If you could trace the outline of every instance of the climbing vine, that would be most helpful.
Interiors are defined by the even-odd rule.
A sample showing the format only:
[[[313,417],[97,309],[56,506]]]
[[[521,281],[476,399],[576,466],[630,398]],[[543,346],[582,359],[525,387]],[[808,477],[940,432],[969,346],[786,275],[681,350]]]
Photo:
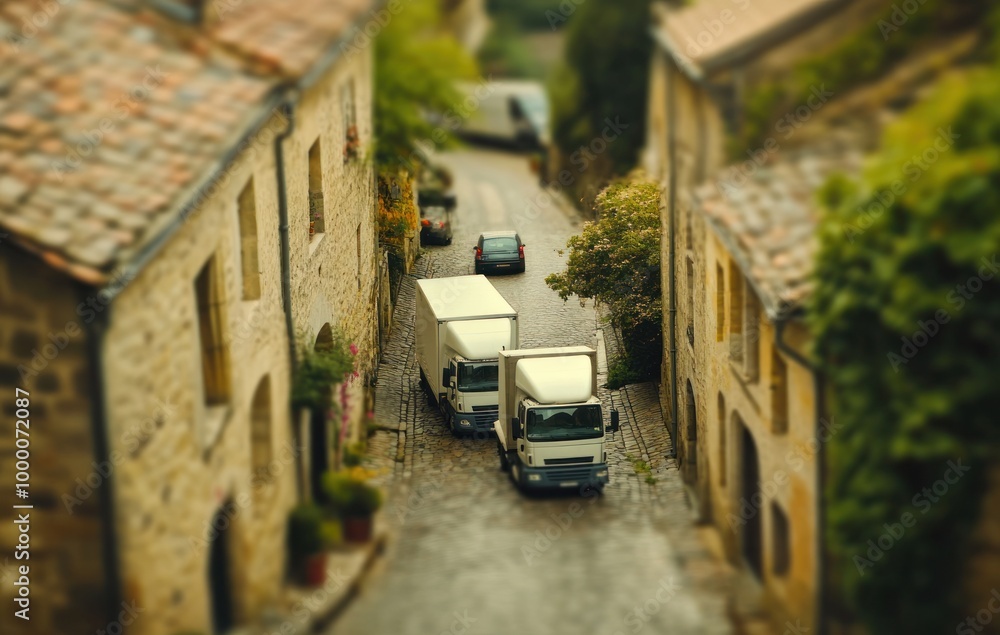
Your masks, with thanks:
[[[416,229],[418,221],[418,212],[413,195],[413,179],[407,172],[401,171],[395,174],[383,169],[378,175],[378,235],[381,243],[389,245],[400,245],[408,233],[412,232]]]
[[[1000,146],[1000,71],[977,69],[942,81],[933,94],[886,131],[880,153],[858,183],[841,177],[830,180],[820,196],[828,211],[821,223],[815,290],[809,312],[817,359],[829,378],[832,414],[841,427],[829,445],[828,523],[830,547],[838,589],[872,633],[952,633],[963,615],[960,595],[970,533],[978,518],[988,465],[996,460],[1000,430],[995,420],[1000,404],[996,365],[1000,352]]]

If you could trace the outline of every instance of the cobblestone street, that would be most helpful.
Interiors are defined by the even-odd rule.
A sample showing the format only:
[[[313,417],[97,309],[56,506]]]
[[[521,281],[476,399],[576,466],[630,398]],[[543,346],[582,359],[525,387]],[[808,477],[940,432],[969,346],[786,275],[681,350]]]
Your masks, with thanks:
[[[515,227],[526,245],[527,272],[490,280],[519,313],[522,347],[585,345],[599,348],[601,384],[605,383],[606,360],[618,347],[610,332],[605,333],[592,303],[564,302],[544,284],[545,275],[565,267],[565,241],[583,225],[573,211],[545,202],[525,156],[479,150],[465,150],[440,157],[455,174],[458,203],[453,246],[427,248],[413,275],[403,277],[391,335],[379,369],[375,420],[382,426],[398,430],[377,432],[370,445],[376,460],[386,468],[381,480],[391,493],[383,515],[390,532],[389,547],[358,596],[331,627],[331,635],[469,633],[668,633],[701,635],[730,632],[726,600],[729,581],[725,568],[716,563],[699,539],[677,470],[669,458],[670,443],[654,384],[638,384],[621,391],[601,390],[606,409],[614,405],[621,413],[621,431],[614,436],[608,458],[612,477],[603,496],[525,496],[518,492],[499,467],[494,442],[454,439],[419,387],[412,332],[415,278],[472,274],[472,247],[480,231]]]

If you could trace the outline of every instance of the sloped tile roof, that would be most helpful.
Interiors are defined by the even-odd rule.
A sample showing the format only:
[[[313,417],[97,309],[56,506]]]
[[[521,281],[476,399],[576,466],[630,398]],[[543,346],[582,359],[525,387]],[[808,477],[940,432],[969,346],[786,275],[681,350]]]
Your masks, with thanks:
[[[128,260],[189,203],[229,151],[268,113],[270,91],[289,76],[304,73],[338,38],[371,0],[306,0],[286,3],[278,0],[242,0],[224,20],[202,27],[173,23],[136,3],[81,0],[64,4],[36,31],[22,28],[40,11],[38,4],[27,0],[11,0],[0,4],[0,150],[0,232],[10,231],[14,241],[39,254],[47,263],[91,284],[105,283],[116,266]],[[245,35],[236,57],[214,53],[238,33]],[[259,61],[272,55],[280,63],[264,69],[276,74],[262,74]]]
[[[664,43],[668,43],[675,56],[683,56],[685,61],[706,72],[726,58],[743,49],[748,50],[765,45],[771,39],[791,36],[799,32],[795,25],[811,16],[820,16],[825,9],[844,4],[843,0],[699,0],[678,9],[672,9],[663,4],[657,5],[658,25],[654,31]]]
[[[304,73],[326,52],[332,41],[352,32],[347,29],[375,4],[371,0],[244,0],[232,9],[219,8],[219,20],[210,27],[210,34],[218,43],[231,49],[271,71],[285,75],[298,76]],[[362,46],[371,39],[361,30],[356,43]]]
[[[816,197],[818,189],[836,172],[855,176],[861,169],[862,153],[853,136],[832,136],[820,145],[800,149],[783,157],[777,157],[753,171],[745,164],[739,164],[722,171],[715,179],[698,187],[683,199],[696,211],[703,214],[752,284],[770,318],[785,316],[802,305],[812,289],[811,277],[817,248],[816,231],[820,210]]]

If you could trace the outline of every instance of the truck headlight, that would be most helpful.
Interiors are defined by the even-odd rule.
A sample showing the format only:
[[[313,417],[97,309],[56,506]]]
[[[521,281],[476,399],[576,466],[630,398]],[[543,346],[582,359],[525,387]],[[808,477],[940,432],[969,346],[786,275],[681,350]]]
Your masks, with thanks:
[[[463,427],[471,427],[472,425],[471,421],[467,419],[462,419],[459,421],[459,425]]]
[[[541,474],[535,473],[530,473],[532,474],[528,474],[528,480],[531,481],[540,481],[542,478]]]
[[[608,476],[608,470],[602,470],[597,472],[596,472],[595,476],[599,478],[604,478]]]

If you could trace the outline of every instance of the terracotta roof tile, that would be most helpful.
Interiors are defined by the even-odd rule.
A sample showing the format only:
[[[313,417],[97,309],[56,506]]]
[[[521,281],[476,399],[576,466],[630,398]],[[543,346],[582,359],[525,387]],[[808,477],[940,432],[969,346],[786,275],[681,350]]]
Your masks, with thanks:
[[[817,189],[834,173],[856,174],[861,168],[861,142],[849,134],[833,134],[820,145],[800,149],[784,156],[774,155],[771,161],[743,180],[742,163],[723,170],[716,178],[695,188],[685,197],[686,203],[704,215],[755,288],[766,311],[772,319],[801,306],[812,290],[811,275],[817,243],[815,233],[819,212],[815,197]]]
[[[664,4],[657,5],[659,16],[658,34],[670,42],[672,51],[703,69],[710,66],[741,48],[751,46],[762,41],[806,16],[815,15],[828,6],[834,6],[838,0],[749,0],[745,1],[725,0],[700,0],[675,10]]]
[[[12,231],[15,239],[56,267],[91,283],[154,237],[149,232],[166,215],[179,214],[197,180],[202,180],[263,111],[269,92],[285,78],[306,72],[372,4],[372,0],[243,0],[222,21],[203,27],[173,23],[136,2],[122,10],[130,1],[79,0],[60,5],[60,10],[30,37],[18,38],[21,23],[38,10],[32,0],[9,0],[0,4],[0,33],[11,39],[0,51],[0,231]],[[270,59],[283,76],[259,76],[261,59]],[[240,54],[236,57],[206,54],[215,46]]]
[[[245,0],[241,4],[224,14],[211,30],[211,36],[218,42],[239,53],[287,75],[298,76],[305,72],[326,52],[332,39],[336,39],[346,32],[349,26],[374,6],[374,0],[299,0],[293,3],[280,0]]]

